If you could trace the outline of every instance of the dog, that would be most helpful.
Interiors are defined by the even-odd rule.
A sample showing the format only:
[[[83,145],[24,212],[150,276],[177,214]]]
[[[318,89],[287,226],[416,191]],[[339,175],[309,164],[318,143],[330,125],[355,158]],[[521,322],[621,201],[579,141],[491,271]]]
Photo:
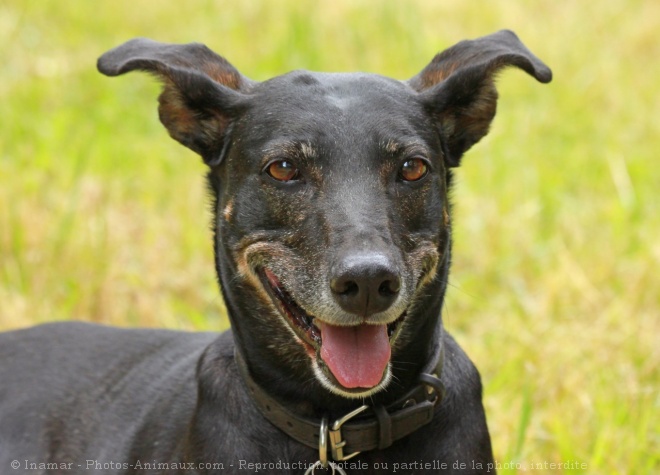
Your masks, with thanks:
[[[514,65],[544,84],[551,80],[551,71],[512,32],[504,30],[485,37],[460,42],[436,56],[420,73],[405,82],[372,74],[295,71],[259,83],[244,77],[226,60],[201,44],[174,45],[136,38],[100,56],[97,69],[109,77],[140,69],[158,77],[164,87],[159,98],[159,118],[174,139],[199,154],[206,164],[214,202],[215,266],[232,328],[221,334],[113,328],[83,323],[55,323],[0,334],[0,465],[2,473],[161,473],[192,474],[251,473],[365,473],[493,473],[495,466],[483,407],[480,376],[471,361],[442,326],[441,312],[448,279],[451,245],[451,208],[448,198],[453,172],[464,153],[487,133],[496,110],[497,94],[493,78],[503,68]]]

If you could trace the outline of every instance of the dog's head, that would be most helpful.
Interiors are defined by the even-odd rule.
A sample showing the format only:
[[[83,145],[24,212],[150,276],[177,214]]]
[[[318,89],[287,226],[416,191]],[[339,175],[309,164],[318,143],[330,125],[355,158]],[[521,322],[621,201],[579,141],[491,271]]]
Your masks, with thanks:
[[[237,340],[253,369],[275,386],[287,387],[283,380],[296,379],[309,389],[319,385],[343,397],[368,397],[391,384],[405,386],[431,349],[440,324],[439,317],[447,278],[450,244],[450,211],[447,197],[451,167],[457,166],[463,153],[486,134],[496,109],[495,75],[503,66],[518,66],[543,83],[551,80],[551,72],[508,30],[472,41],[464,41],[436,56],[422,72],[405,82],[370,74],[332,74],[297,71],[259,83],[247,79],[225,60],[200,44],[169,45],[136,38],[104,55],[99,59],[99,71],[112,76],[138,69],[156,74],[165,84],[160,99],[160,118],[172,137],[201,155],[210,168],[210,179],[215,198],[216,265]]]

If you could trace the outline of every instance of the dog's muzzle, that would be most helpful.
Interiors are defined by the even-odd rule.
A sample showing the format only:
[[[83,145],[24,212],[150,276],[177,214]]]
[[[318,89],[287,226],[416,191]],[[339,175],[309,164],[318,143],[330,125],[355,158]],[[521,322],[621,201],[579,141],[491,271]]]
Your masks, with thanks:
[[[394,320],[388,323],[366,322],[362,319],[354,318],[364,323],[340,325],[327,322],[324,318],[308,314],[295,300],[272,271],[263,266],[258,272],[262,284],[269,294],[283,319],[298,338],[312,360],[312,365],[318,379],[329,390],[347,397],[364,397],[384,388],[389,381],[390,375],[390,361],[392,344],[406,315],[405,311]],[[354,282],[347,277],[343,282],[344,288],[368,284]],[[392,278],[382,274],[386,279],[380,281],[379,287],[395,285],[390,282]],[[361,292],[358,288],[355,293]]]

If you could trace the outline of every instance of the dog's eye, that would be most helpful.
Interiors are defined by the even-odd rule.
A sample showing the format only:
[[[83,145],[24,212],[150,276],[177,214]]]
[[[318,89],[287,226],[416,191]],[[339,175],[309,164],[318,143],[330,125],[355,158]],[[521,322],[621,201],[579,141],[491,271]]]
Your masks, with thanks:
[[[427,175],[428,169],[426,162],[420,158],[412,158],[405,161],[401,167],[399,174],[402,180],[410,182],[418,181]]]
[[[293,181],[297,179],[299,174],[298,170],[293,163],[286,160],[277,160],[270,163],[266,168],[266,172],[274,179],[278,181],[285,182]]]

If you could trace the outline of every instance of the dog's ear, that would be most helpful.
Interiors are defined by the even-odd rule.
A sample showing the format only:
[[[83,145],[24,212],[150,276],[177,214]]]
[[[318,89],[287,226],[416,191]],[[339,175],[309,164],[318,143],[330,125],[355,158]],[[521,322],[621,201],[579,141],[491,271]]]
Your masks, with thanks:
[[[552,78],[551,70],[524,46],[512,31],[503,30],[496,33],[474,40],[463,41],[435,56],[431,63],[407,83],[420,94],[421,101],[434,117],[440,133],[449,166],[458,166],[463,153],[487,134],[491,122],[496,112],[497,94],[494,82],[496,73],[501,69],[508,66],[515,66],[522,69],[542,83],[550,82]]]
[[[97,65],[99,72],[109,76],[116,76],[135,70],[142,70],[153,74],[163,81],[163,90],[159,98],[159,118],[174,139],[201,155],[205,162],[211,166],[219,164],[226,150],[227,136],[233,117],[240,108],[243,93],[248,91],[255,84],[240,74],[231,64],[202,44],[193,43],[184,45],[166,44],[143,38],[138,38],[129,41],[103,54],[99,59]]]

